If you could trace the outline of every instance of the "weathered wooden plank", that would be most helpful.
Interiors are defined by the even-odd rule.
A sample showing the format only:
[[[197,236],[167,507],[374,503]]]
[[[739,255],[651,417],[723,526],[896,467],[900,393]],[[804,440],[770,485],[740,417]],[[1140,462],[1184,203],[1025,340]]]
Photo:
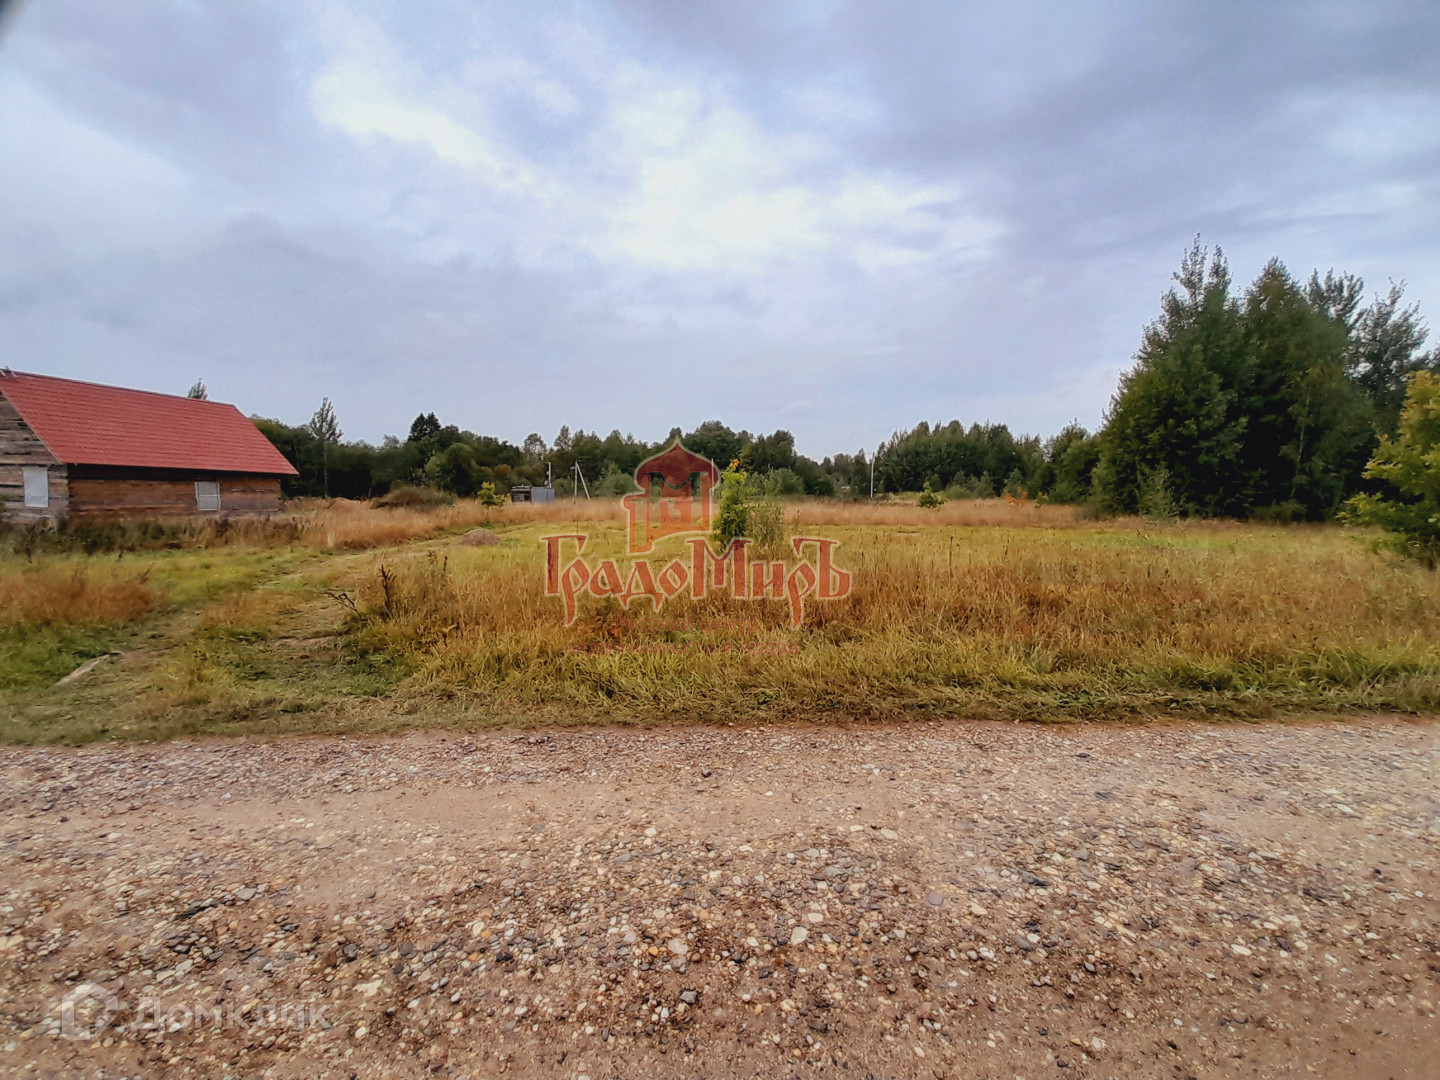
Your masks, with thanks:
[[[0,392],[0,513],[6,520],[30,523],[52,523],[64,519],[68,510],[67,501],[66,469],[22,419],[12,402]],[[31,508],[24,505],[23,468],[45,466],[50,475],[50,502],[46,508]]]
[[[0,392],[0,465],[57,465],[61,464],[40,439],[24,422],[14,405]]]
[[[9,521],[28,523],[55,523],[65,519],[68,511],[68,486],[65,465],[48,465],[50,504],[44,508],[33,508],[24,506],[23,468],[34,466],[0,464],[0,516]]]
[[[278,512],[280,504],[280,483],[278,478],[258,477],[220,477],[221,506],[219,511],[201,511],[197,508],[194,480],[160,480],[129,478],[76,478],[70,481],[70,510],[72,519],[79,520],[188,516],[207,517],[235,514],[265,514]],[[211,475],[199,479],[216,479]]]

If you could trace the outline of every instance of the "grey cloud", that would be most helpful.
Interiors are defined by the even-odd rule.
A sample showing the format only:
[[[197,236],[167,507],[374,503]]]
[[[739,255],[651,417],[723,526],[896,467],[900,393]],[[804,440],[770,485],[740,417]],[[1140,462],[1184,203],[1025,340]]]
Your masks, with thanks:
[[[351,436],[401,431],[420,409],[515,439],[565,423],[652,435],[715,416],[752,429],[790,425],[809,454],[856,449],[920,419],[1004,420],[1021,430],[1051,432],[1074,416],[1093,426],[1190,237],[1224,244],[1242,277],[1276,253],[1298,270],[1333,266],[1362,273],[1375,285],[1403,276],[1427,313],[1440,301],[1437,26],[1430,4],[1040,5],[805,3],[493,5],[87,4],[54,0],[11,11],[0,52],[0,353],[18,367],[182,391],[197,374],[246,409],[298,420],[331,395]]]

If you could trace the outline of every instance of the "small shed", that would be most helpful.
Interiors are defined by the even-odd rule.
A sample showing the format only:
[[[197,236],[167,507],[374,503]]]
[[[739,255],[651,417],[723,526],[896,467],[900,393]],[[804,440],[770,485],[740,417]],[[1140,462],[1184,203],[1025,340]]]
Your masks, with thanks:
[[[553,503],[555,499],[555,489],[550,486],[513,485],[508,492],[513,503],[527,502],[542,503]]]
[[[48,523],[184,516],[264,515],[279,510],[281,478],[297,472],[258,429],[233,405],[7,370],[0,371],[0,516],[12,521]]]

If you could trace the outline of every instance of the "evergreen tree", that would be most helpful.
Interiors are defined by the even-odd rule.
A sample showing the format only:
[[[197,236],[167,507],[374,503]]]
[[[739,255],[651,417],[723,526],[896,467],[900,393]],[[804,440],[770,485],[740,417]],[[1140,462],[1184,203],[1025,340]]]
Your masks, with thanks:
[[[1393,436],[1397,430],[1408,377],[1415,371],[1440,368],[1440,354],[1423,355],[1419,352],[1429,334],[1416,305],[1402,306],[1405,284],[1392,284],[1386,296],[1380,297],[1356,316],[1346,360],[1350,376],[1369,398],[1374,410],[1377,434]]]
[[[1228,266],[1218,250],[1211,256],[1197,241],[1185,256],[1157,320],[1147,328],[1133,369],[1123,377],[1107,418],[1094,482],[1105,503],[1117,511],[1138,512],[1143,490],[1153,502],[1156,470],[1163,470],[1167,490],[1181,514],[1326,518],[1358,481],[1371,437],[1365,398],[1346,374],[1352,331],[1366,317],[1357,311],[1360,282],[1355,278],[1315,275],[1304,290],[1277,260],[1268,264],[1238,302],[1232,295]]]
[[[1433,570],[1440,562],[1440,375],[1430,371],[1412,373],[1399,422],[1399,439],[1382,438],[1378,450],[1366,469],[1366,477],[1382,482],[1394,489],[1388,496],[1361,494],[1349,500],[1341,516],[1352,523],[1382,526],[1390,534],[1386,545],[1420,561]]]
[[[1123,376],[1107,417],[1097,469],[1101,500],[1115,511],[1137,512],[1144,472],[1164,467],[1172,496],[1186,514],[1241,515],[1249,507],[1242,452],[1249,420],[1242,399],[1248,381],[1237,306],[1231,295],[1229,266],[1219,248],[1212,256],[1197,240],[1183,258],[1172,287],[1163,298],[1161,316],[1146,328],[1134,368]]]
[[[434,411],[429,413],[417,415],[409,430],[408,441],[414,443],[422,443],[435,438],[443,429]]]
[[[329,498],[329,448],[338,444],[343,436],[331,400],[325,397],[308,425],[309,430],[321,447],[322,458],[323,489],[325,497]]]
[[[1100,455],[1099,437],[1091,435],[1077,423],[1072,423],[1047,442],[1045,448],[1045,463],[1035,479],[1035,494],[1047,496],[1053,502],[1071,503],[1084,501],[1090,496],[1093,474]]]
[[[1358,481],[1367,455],[1370,432],[1363,397],[1346,376],[1347,327],[1343,319],[1315,306],[1277,259],[1269,262],[1245,295],[1240,322],[1248,377],[1240,388],[1242,405],[1248,420],[1244,441],[1245,498],[1251,511],[1279,512],[1283,517],[1331,517],[1346,493]]]

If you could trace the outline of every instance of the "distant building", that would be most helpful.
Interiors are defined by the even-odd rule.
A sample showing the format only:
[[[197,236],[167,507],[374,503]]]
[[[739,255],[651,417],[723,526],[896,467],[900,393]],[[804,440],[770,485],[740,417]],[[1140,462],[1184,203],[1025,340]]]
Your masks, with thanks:
[[[297,472],[256,427],[233,405],[4,370],[0,370],[0,516],[12,521],[47,523],[183,516],[220,516],[266,514],[280,509],[280,478]]]
[[[544,503],[550,503],[555,501],[555,491],[553,487],[547,486],[513,485],[508,492],[513,503],[525,502]]]

